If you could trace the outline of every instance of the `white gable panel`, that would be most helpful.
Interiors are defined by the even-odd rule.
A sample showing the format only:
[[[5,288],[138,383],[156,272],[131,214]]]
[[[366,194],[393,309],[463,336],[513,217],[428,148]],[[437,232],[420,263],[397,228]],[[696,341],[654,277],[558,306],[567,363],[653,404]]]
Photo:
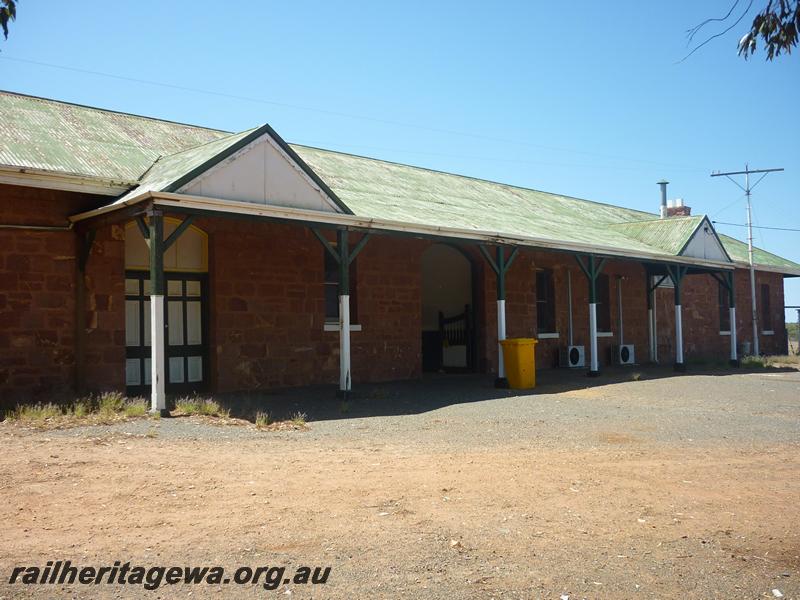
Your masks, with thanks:
[[[269,136],[265,134],[179,189],[178,192],[207,197],[262,204],[331,212],[343,212],[327,195]]]
[[[681,254],[682,256],[712,260],[726,262],[730,261],[723,248],[717,236],[713,227],[708,219],[704,219],[689,241]]]

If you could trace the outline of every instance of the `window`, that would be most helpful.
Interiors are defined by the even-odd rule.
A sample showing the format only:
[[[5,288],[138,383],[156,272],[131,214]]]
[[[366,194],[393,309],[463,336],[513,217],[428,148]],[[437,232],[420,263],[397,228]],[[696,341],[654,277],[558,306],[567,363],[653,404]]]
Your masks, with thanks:
[[[718,283],[718,295],[719,317],[719,328],[720,332],[730,332],[731,325],[730,320],[729,290],[720,283]]]
[[[326,249],[323,249],[324,257],[324,283],[325,317],[326,322],[339,322],[339,302],[338,297],[339,267],[337,262]],[[357,323],[357,294],[356,261],[351,264],[350,271],[350,323]]]
[[[553,272],[551,269],[543,269],[536,272],[536,291],[537,325],[538,333],[556,333],[554,281]]]
[[[597,318],[597,328],[598,332],[611,332],[610,290],[609,285],[609,276],[606,274],[600,274],[597,279],[596,284],[596,295],[597,306],[596,310]]]
[[[768,284],[761,284],[760,288],[761,294],[761,327],[762,331],[772,331],[773,327],[770,304],[770,289]]]

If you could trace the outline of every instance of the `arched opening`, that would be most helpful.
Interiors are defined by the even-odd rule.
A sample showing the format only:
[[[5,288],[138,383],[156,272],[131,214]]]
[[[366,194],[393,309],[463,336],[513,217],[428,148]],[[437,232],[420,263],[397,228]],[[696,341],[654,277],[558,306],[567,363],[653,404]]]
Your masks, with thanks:
[[[197,227],[189,226],[164,254],[165,287],[166,291],[164,320],[165,324],[166,388],[169,393],[186,393],[206,390],[209,377],[208,326],[207,308],[208,304],[208,235]],[[131,222],[125,225],[125,293],[126,385],[128,394],[146,394],[151,382],[151,333],[149,248],[136,222]],[[164,234],[165,240],[177,227],[181,221],[167,216],[164,220]]]
[[[423,372],[466,372],[475,370],[476,336],[473,284],[473,263],[459,248],[445,244],[435,244],[427,248],[422,257],[422,342]]]

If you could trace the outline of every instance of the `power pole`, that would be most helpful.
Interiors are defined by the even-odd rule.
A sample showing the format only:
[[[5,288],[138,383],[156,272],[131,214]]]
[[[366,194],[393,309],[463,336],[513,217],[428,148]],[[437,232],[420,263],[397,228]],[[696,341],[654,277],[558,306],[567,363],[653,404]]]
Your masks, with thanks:
[[[753,354],[756,356],[760,355],[757,311],[755,277],[753,254],[752,216],[751,199],[751,191],[769,173],[783,171],[783,168],[761,169],[750,170],[746,163],[744,171],[730,172],[715,172],[711,174],[711,177],[725,176],[737,186],[745,192],[747,203],[748,250],[751,296],[753,339]],[[732,176],[735,175],[745,175],[745,185],[743,188]],[[750,174],[763,174],[751,187],[750,182]]]

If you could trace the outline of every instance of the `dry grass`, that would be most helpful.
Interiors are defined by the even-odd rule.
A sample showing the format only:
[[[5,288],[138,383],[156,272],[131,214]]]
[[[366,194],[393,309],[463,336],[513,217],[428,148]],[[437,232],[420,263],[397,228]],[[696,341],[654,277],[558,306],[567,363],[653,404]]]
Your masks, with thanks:
[[[770,356],[745,356],[741,358],[741,366],[749,368],[767,368],[792,367],[800,367],[800,356],[788,355],[774,355]]]
[[[260,429],[265,428],[269,426],[271,422],[269,412],[260,411],[255,414],[255,426]]]
[[[230,411],[221,407],[219,403],[212,399],[203,398],[198,396],[179,398],[174,406],[177,413],[188,415],[197,415],[229,418]]]
[[[11,422],[43,429],[55,429],[85,425],[100,424],[107,424],[147,416],[147,404],[145,400],[140,398],[130,399],[118,392],[107,392],[95,397],[91,396],[78,400],[71,404],[42,403],[30,405],[19,405],[11,412],[6,414],[6,419]]]

